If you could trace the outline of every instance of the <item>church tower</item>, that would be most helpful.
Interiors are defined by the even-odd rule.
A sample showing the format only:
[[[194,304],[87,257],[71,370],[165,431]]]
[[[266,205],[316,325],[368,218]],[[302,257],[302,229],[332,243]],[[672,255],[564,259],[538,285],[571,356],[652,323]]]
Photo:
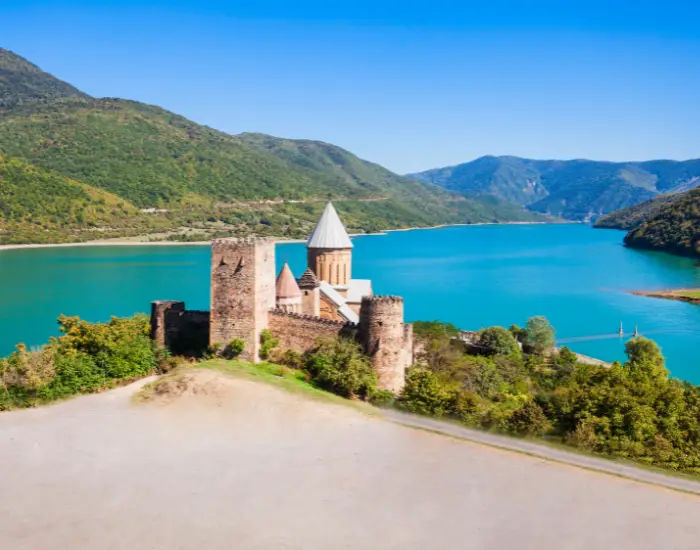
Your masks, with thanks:
[[[342,295],[346,295],[349,283],[351,279],[352,251],[353,245],[333,205],[330,201],[325,208],[307,243],[307,264],[319,280],[324,281],[331,285]]]

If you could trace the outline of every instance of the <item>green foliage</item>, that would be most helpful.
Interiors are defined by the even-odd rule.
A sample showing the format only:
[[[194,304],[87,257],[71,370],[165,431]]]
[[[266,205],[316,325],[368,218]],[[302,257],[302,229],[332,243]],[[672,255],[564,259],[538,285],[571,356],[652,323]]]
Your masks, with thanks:
[[[316,349],[306,355],[304,367],[313,383],[322,388],[345,397],[369,398],[376,392],[376,375],[368,359],[355,342],[342,338],[320,342]]]
[[[223,352],[223,356],[229,359],[233,359],[237,357],[241,354],[245,347],[245,340],[238,338],[234,338],[225,346]]]
[[[445,382],[439,375],[427,369],[414,367],[407,371],[405,385],[398,399],[399,405],[409,411],[420,414],[440,417],[454,412],[455,392],[456,388],[454,383]]]
[[[264,360],[268,359],[272,350],[279,344],[279,339],[273,337],[271,333],[268,329],[261,330],[260,340],[261,348],[260,346],[259,354],[260,358]]]
[[[517,341],[509,330],[499,326],[494,326],[481,330],[479,333],[478,345],[484,348],[489,355],[520,355],[520,349]]]
[[[149,336],[150,328],[148,318],[142,314],[129,318],[113,318],[107,323],[88,323],[76,317],[59,316],[59,323],[62,334],[38,351],[30,352],[21,344],[17,346],[17,350],[7,358],[0,360],[0,410],[15,407],[22,407],[75,394],[97,391],[119,381],[148,375],[160,367],[169,368],[169,358],[154,346]]]
[[[629,232],[625,237],[625,244],[632,247],[663,250],[683,255],[700,257],[700,188],[696,188],[673,197],[673,200],[664,203],[640,225]]]
[[[455,337],[459,335],[459,330],[454,324],[436,321],[417,321],[413,322],[413,329],[414,333],[418,338],[427,339],[432,339],[446,337]]]
[[[418,357],[418,365],[409,370],[405,388],[396,401],[403,408],[421,414],[452,417],[475,427],[528,436],[545,436],[596,453],[627,458],[676,470],[700,474],[700,387],[669,379],[661,351],[654,342],[643,338],[634,338],[626,344],[628,359],[624,365],[616,363],[610,368],[579,363],[576,354],[565,348],[548,355],[539,355],[540,347],[530,345],[523,355],[491,355],[487,357],[469,355],[445,333],[426,332],[417,336],[417,344],[429,351]],[[521,335],[549,333],[545,320],[539,319],[524,330],[515,327],[510,331]]]
[[[523,347],[530,353],[541,355],[548,351],[555,345],[554,334],[554,329],[546,318],[542,316],[536,316],[528,319],[523,336]]]

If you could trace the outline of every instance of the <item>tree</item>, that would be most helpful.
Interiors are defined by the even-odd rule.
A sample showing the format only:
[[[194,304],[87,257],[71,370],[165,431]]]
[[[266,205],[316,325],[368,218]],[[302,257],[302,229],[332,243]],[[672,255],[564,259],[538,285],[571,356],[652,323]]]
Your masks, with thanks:
[[[665,367],[665,362],[659,346],[653,341],[643,337],[634,337],[626,343],[625,350],[629,360],[624,364],[633,376],[637,377],[664,380],[668,379],[668,371]]]
[[[543,355],[548,350],[555,346],[554,334],[554,330],[548,320],[543,316],[536,316],[528,319],[526,324],[523,344],[527,352],[539,355]]]
[[[503,327],[497,326],[493,326],[480,331],[479,336],[478,345],[485,348],[487,355],[520,355],[520,349],[516,340],[512,333]]]

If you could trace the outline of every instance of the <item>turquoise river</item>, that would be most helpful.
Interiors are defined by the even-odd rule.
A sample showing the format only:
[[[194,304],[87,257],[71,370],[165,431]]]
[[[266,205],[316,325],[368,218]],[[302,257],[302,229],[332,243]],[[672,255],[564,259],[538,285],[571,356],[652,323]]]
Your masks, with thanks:
[[[695,260],[624,248],[620,231],[594,229],[580,224],[556,225],[505,225],[459,226],[428,230],[401,231],[354,238],[353,277],[372,279],[375,293],[402,295],[405,299],[407,320],[445,320],[469,330],[492,325],[524,324],[529,316],[544,315],[554,324],[559,342],[579,352],[606,360],[624,359],[624,342],[637,325],[641,334],[658,341],[673,375],[700,384],[700,307],[681,302],[630,295],[626,290],[700,286],[700,267]],[[209,246],[182,246],[123,246],[38,248],[0,251],[0,357],[11,352],[18,341],[37,347],[57,332],[56,318],[60,314],[78,315],[93,322],[149,310],[152,299],[180,299],[193,309],[208,309]],[[277,264],[287,259],[298,277],[306,266],[303,243],[277,245]],[[621,321],[627,335],[622,339],[616,334]]]

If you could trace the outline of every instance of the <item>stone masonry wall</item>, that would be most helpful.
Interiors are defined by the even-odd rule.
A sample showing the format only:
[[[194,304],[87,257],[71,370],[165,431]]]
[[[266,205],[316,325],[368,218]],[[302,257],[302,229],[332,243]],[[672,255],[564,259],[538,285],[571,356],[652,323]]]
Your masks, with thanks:
[[[234,338],[241,338],[246,343],[240,358],[254,361],[258,360],[260,332],[267,327],[268,311],[275,306],[275,262],[274,241],[265,239],[219,239],[212,242],[210,344],[224,347]]]
[[[281,340],[277,348],[281,351],[291,350],[302,353],[312,349],[320,338],[330,338],[340,336],[354,337],[356,328],[353,324],[286,312],[278,310],[268,312],[268,327],[273,336]]]
[[[199,355],[206,350],[209,340],[209,328],[210,316],[208,311],[185,310],[185,302],[177,301],[157,301],[152,303],[151,320],[151,336],[158,345],[166,348],[175,354],[182,355]]]

